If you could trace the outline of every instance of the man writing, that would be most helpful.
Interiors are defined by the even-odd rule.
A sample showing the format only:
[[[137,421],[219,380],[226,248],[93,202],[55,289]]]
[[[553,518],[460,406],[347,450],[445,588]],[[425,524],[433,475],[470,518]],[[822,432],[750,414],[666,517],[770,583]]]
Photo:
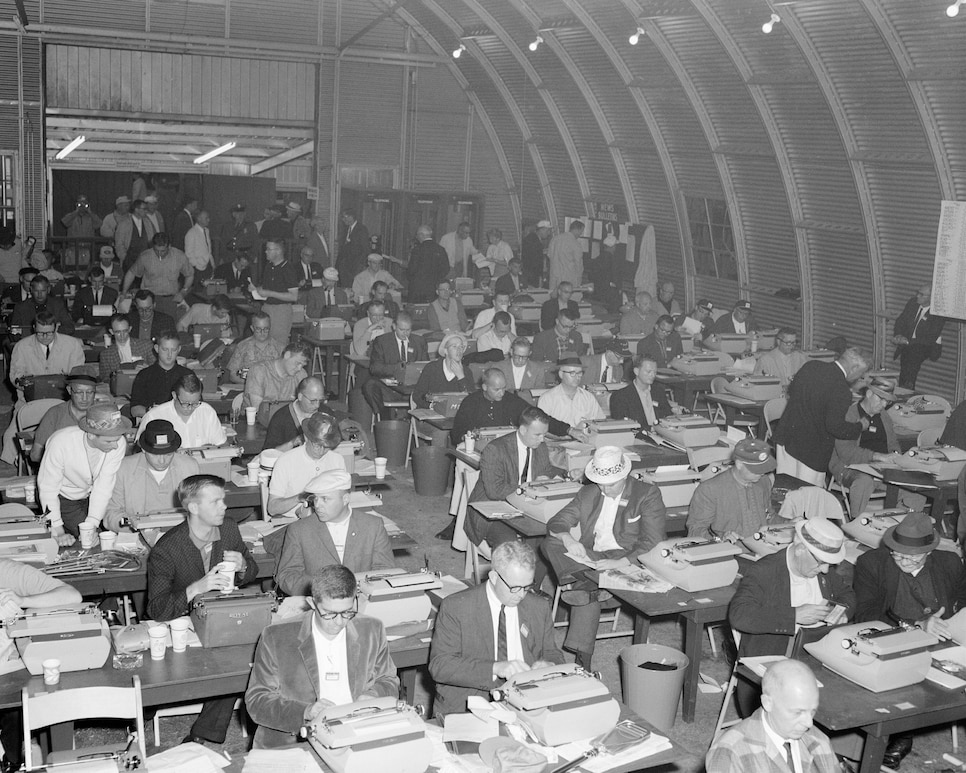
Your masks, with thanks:
[[[139,437],[146,424],[154,420],[164,420],[170,422],[178,432],[186,449],[194,449],[210,446],[222,446],[228,438],[214,408],[202,400],[202,382],[193,372],[181,377],[175,384],[171,393],[172,399],[152,408],[145,414],[138,432]]]
[[[671,415],[672,409],[663,388],[653,388],[658,366],[656,361],[647,355],[638,353],[632,360],[634,379],[630,385],[614,392],[611,396],[610,407],[611,419],[628,419],[638,422],[644,431],[650,429],[661,419]]]
[[[127,317],[120,314],[114,314],[110,320],[110,328],[113,338],[113,344],[100,354],[99,365],[99,378],[101,382],[110,384],[112,375],[122,369],[122,365],[138,363],[140,367],[153,364],[155,360],[153,346],[149,340],[132,338],[130,334],[131,325]]]
[[[554,327],[548,330],[544,330],[534,336],[531,353],[532,359],[553,363],[565,357],[578,357],[586,351],[587,346],[576,329],[579,314],[568,309],[564,309],[558,313]]]
[[[155,295],[151,290],[141,288],[135,293],[133,303],[134,308],[128,313],[127,317],[131,326],[131,335],[137,339],[150,340],[157,340],[157,336],[163,332],[176,329],[173,316],[157,310]]]
[[[275,360],[258,363],[252,366],[245,381],[244,400],[245,405],[257,408],[264,401],[293,400],[298,383],[307,376],[306,368],[309,361],[309,351],[307,345],[300,343],[291,343],[284,347],[281,357]]]

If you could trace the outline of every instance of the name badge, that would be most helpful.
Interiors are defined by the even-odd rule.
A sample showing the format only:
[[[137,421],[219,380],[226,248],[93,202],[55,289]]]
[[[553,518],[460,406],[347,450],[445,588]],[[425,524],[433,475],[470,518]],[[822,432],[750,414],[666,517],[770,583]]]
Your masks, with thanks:
[[[325,672],[325,681],[339,681],[339,672]]]
[[[529,634],[529,630],[527,625],[524,623],[520,623],[520,633],[524,638],[528,638]]]

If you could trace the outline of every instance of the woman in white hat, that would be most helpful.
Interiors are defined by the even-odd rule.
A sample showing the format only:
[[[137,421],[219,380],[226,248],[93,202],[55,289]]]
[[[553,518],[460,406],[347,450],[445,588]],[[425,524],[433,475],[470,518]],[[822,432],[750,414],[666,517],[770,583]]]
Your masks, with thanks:
[[[447,392],[464,392],[469,393],[475,391],[475,385],[469,370],[464,368],[462,361],[468,343],[465,334],[455,332],[446,335],[440,343],[438,359],[432,361],[423,368],[413,392],[413,398],[417,408],[429,408],[429,403],[427,399],[428,394]]]
[[[564,643],[564,649],[575,654],[578,664],[590,669],[600,614],[600,602],[610,598],[610,594],[599,589],[594,582],[576,575],[588,567],[602,570],[630,565],[634,557],[651,549],[665,538],[665,507],[658,487],[628,476],[631,470],[630,458],[617,446],[605,446],[597,450],[585,469],[586,476],[592,483],[584,486],[574,499],[548,522],[543,548],[559,584],[571,586],[561,596],[571,607],[571,621]],[[569,533],[574,526],[580,526],[580,539],[576,539]]]

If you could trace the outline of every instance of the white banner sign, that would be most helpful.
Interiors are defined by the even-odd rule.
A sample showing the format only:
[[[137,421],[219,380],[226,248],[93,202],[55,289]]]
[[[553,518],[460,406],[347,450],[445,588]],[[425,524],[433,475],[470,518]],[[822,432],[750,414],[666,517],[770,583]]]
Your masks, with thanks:
[[[934,315],[966,320],[966,202],[943,201],[936,246],[930,313]]]

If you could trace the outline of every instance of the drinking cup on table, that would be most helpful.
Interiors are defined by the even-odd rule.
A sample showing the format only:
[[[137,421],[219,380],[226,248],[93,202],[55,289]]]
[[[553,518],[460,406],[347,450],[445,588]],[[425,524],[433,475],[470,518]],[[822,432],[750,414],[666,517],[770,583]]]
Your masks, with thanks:
[[[258,458],[256,458],[247,464],[248,483],[251,485],[257,485],[259,481],[260,464]]]
[[[42,664],[44,683],[47,685],[55,685],[59,683],[60,678],[61,660],[54,658],[43,660]]]
[[[102,551],[113,550],[115,546],[117,535],[114,531],[105,531],[100,533],[99,537],[100,541],[100,547]]]
[[[32,505],[37,503],[36,495],[36,483],[32,482],[25,484],[24,488],[26,505]]]
[[[79,532],[81,548],[85,549],[89,549],[93,547],[96,539],[96,532],[95,527],[91,524],[83,523],[79,525]]]
[[[464,446],[466,453],[473,453],[475,449],[476,438],[468,433],[464,439]]]
[[[201,333],[195,333],[192,337],[194,347],[200,348],[202,340]]]
[[[388,460],[386,457],[377,457],[374,459],[375,475],[376,479],[385,479]]]
[[[164,659],[167,640],[168,630],[166,624],[157,624],[152,626],[148,630],[151,656],[152,660],[160,660]]]
[[[187,646],[188,632],[191,620],[187,617],[181,617],[171,620],[169,623],[171,634],[172,648],[175,653],[185,652]]]
[[[254,426],[256,422],[257,407],[245,407],[246,422],[248,426]]]
[[[110,333],[104,333],[103,337],[103,341],[105,348],[109,348],[112,344],[112,339]]]
[[[230,561],[221,561],[216,567],[217,573],[227,577],[229,585],[220,592],[224,593],[229,593],[235,590],[234,582],[236,569],[235,564]]]

